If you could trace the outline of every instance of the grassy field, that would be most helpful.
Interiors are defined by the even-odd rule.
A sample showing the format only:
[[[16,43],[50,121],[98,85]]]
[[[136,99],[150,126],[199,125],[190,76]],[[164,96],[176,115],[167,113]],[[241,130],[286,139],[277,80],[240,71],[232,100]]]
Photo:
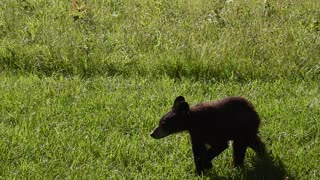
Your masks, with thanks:
[[[15,1],[4,0],[0,2],[0,179],[106,179],[317,179],[320,175],[319,139],[320,125],[319,121],[320,113],[320,4],[315,0],[286,0],[279,2],[275,0],[256,1],[220,0],[171,1],[163,0],[152,1],[146,0],[64,1],[33,0]],[[232,169],[232,152],[230,148],[213,161],[214,167],[201,177],[195,175],[189,136],[185,133],[173,135],[165,139],[156,141],[149,136],[150,131],[156,126],[160,117],[169,110],[174,98],[182,94],[190,104],[235,95],[247,97],[255,106],[262,119],[261,136],[267,146],[269,158],[262,160],[256,159],[253,150],[248,150],[245,167],[241,169]]]

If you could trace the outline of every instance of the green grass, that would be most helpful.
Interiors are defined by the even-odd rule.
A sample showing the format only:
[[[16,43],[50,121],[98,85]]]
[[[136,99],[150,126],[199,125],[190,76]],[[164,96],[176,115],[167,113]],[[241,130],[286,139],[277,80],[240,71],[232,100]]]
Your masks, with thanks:
[[[223,80],[231,77],[238,80],[263,79],[272,80],[283,77],[319,79],[320,72],[319,55],[319,21],[320,17],[318,0],[277,2],[272,0],[263,2],[250,0],[245,2],[239,1],[213,1],[209,0],[187,1],[183,0],[172,2],[164,0],[154,1],[142,1],[138,0],[126,1],[119,0],[99,1],[90,1],[77,8],[72,6],[71,2],[57,1],[1,1],[0,38],[0,56],[1,64],[0,69],[50,75],[56,74],[71,75],[78,75],[82,77],[89,77],[97,75],[117,75],[115,74],[160,76],[166,74],[174,78],[185,76],[196,79],[214,78]]]
[[[183,94],[190,103],[214,99],[230,95],[241,95],[249,98],[255,105],[262,119],[261,135],[266,143],[271,155],[279,159],[273,158],[276,164],[282,163],[281,167],[270,167],[260,163],[263,168],[268,167],[273,170],[279,168],[280,175],[289,175],[293,177],[310,179],[315,178],[319,175],[317,154],[319,146],[318,134],[320,125],[318,121],[319,113],[319,91],[318,84],[314,82],[290,82],[282,80],[271,83],[257,82],[240,83],[234,82],[223,83],[213,82],[196,82],[184,79],[180,82],[176,82],[168,77],[154,80],[141,77],[136,77],[125,79],[120,76],[83,79],[77,77],[69,78],[52,77],[42,78],[33,75],[23,76],[9,76],[1,74],[1,101],[1,159],[2,165],[0,171],[2,177],[43,177],[54,178],[97,177],[175,178],[192,178],[194,169],[189,139],[186,133],[174,135],[163,140],[156,141],[149,137],[149,133],[157,124],[158,119],[170,108],[173,99],[176,95]],[[261,175],[268,177],[273,176],[262,172],[252,170],[255,166],[254,153],[250,150],[246,160],[248,169],[243,173],[231,169],[231,151],[229,150],[214,161],[214,168],[211,175],[237,179],[246,175],[253,177]]]
[[[318,151],[320,147],[319,137],[320,97],[319,82],[320,78],[320,4],[315,0],[278,1],[272,0],[263,1],[181,0],[173,2],[164,0],[153,1],[143,0],[132,0],[82,1],[77,5],[72,5],[72,1],[13,1],[5,0],[0,3],[0,179],[103,179],[107,178],[120,179],[283,179],[316,179],[320,176]],[[156,126],[160,117],[169,110],[174,98],[182,94],[190,104],[235,95],[247,97],[255,106],[262,119],[261,136],[267,146],[269,158],[262,160],[256,159],[253,151],[247,151],[245,169],[235,169],[231,168],[232,152],[230,148],[213,161],[214,168],[201,177],[195,176],[190,141],[186,133],[177,134],[162,140],[154,140],[148,134]]]

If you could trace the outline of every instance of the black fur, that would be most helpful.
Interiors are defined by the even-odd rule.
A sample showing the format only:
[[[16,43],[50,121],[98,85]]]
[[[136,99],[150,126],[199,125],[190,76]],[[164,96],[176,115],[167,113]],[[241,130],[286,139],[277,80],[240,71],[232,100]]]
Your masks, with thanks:
[[[243,163],[247,147],[251,148],[260,155],[265,154],[265,147],[258,135],[258,131],[260,120],[258,115],[251,103],[242,97],[229,97],[213,102],[200,103],[190,107],[183,97],[181,95],[175,99],[172,110],[162,117],[158,126],[151,135],[153,138],[161,138],[171,134],[187,130],[191,138],[193,154],[197,173],[201,174],[203,170],[212,167],[211,161],[228,147],[228,142],[233,140],[233,164],[235,167],[243,165]],[[211,147],[209,149],[205,148],[207,144]],[[157,133],[161,131],[161,136]]]

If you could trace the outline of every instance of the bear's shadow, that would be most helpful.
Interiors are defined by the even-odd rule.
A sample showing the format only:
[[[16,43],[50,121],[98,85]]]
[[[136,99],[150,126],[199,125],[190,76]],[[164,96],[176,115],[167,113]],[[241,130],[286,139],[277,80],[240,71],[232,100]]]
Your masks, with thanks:
[[[284,165],[281,160],[277,157],[275,157],[271,154],[267,154],[265,157],[261,158],[252,158],[251,160],[252,166],[251,168],[245,167],[240,168],[240,172],[235,175],[236,176],[229,177],[225,177],[219,176],[216,174],[211,170],[206,176],[213,180],[220,180],[243,179],[254,180],[258,179],[277,180],[288,180],[288,179],[292,180],[293,178],[289,175],[284,166]]]

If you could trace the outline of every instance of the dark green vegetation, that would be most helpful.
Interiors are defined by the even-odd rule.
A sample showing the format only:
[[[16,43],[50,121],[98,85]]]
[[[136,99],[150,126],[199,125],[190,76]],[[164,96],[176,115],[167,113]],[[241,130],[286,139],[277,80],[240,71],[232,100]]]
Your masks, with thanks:
[[[320,98],[319,82],[320,78],[320,5],[317,0],[278,1],[274,0],[258,1],[187,0],[171,1],[130,0],[82,1],[77,4],[71,1],[13,1],[0,0],[0,178],[6,179],[11,178],[89,178],[182,179],[198,178],[193,174],[194,168],[188,135],[183,133],[156,142],[148,134],[156,125],[161,115],[169,110],[173,100],[178,95],[184,95],[190,104],[233,95],[243,95],[253,102],[262,119],[261,135],[267,146],[270,158],[266,160],[256,160],[253,151],[249,150],[244,169],[231,169],[231,148],[213,161],[214,168],[201,178],[250,179],[284,179],[288,176],[297,179],[315,179],[320,176],[319,166]]]
[[[1,69],[50,75],[55,74],[88,76],[101,75],[145,75],[160,76],[166,74],[173,78],[184,76],[197,79],[266,79],[271,80],[285,76],[292,78],[307,78],[318,79],[320,74],[319,54],[320,5],[314,0],[292,2],[288,1],[281,2],[271,1],[262,2],[253,0],[248,2],[236,1],[223,1],[199,0],[190,2],[181,0],[177,2],[163,0],[155,1],[120,1],[114,0],[83,3],[76,5],[62,1],[38,1],[1,1],[1,30]]]

